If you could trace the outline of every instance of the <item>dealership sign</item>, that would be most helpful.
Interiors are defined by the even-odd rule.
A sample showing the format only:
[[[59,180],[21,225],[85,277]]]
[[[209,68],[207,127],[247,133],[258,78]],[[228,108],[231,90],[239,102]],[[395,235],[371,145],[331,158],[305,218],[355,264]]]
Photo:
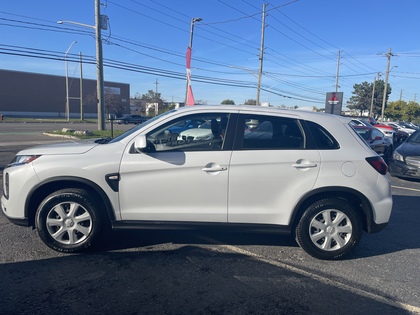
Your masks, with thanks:
[[[327,113],[339,115],[341,114],[342,108],[343,92],[327,92],[326,95],[325,112]]]

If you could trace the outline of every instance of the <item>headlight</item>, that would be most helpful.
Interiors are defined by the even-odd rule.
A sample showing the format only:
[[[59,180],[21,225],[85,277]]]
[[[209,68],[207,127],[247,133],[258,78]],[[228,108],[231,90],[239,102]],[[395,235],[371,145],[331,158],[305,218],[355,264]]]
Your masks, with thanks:
[[[404,162],[404,158],[396,149],[393,153],[393,158],[395,161],[399,161]]]
[[[22,165],[27,164],[32,162],[41,156],[42,155],[16,155],[9,165],[7,166],[9,167]]]

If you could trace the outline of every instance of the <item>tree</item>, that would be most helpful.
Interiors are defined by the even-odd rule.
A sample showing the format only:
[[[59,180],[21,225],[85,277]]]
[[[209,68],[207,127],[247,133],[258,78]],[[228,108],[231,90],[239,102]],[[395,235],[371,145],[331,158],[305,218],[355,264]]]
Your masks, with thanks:
[[[145,107],[145,113],[150,117],[155,116],[156,114],[161,113],[167,109],[163,109],[164,101],[161,97],[161,93],[157,93],[152,90],[148,90],[148,92],[140,97],[140,99],[148,102],[142,102],[143,107]],[[156,105],[157,107],[157,111],[159,112],[156,113]]]
[[[224,99],[221,103],[221,104],[234,105],[235,105],[235,102],[233,100],[227,99],[225,101]]]
[[[108,88],[105,88],[105,109],[107,113],[114,114],[117,116],[120,116],[125,113],[130,109],[122,103],[121,100],[121,96],[118,94],[112,93],[112,90]]]
[[[112,90],[105,88],[104,92],[105,114],[114,114],[118,116],[122,114],[127,112],[128,108],[121,102],[121,98],[119,94],[112,93]],[[89,107],[97,107],[97,92],[89,94],[85,97],[83,103],[86,110]]]
[[[347,103],[347,106],[349,109],[358,110],[362,116],[365,112],[369,112],[371,107],[373,87],[373,83],[369,83],[365,81],[360,84],[356,84],[353,86],[354,90],[352,93],[353,95]],[[373,116],[377,117],[381,115],[382,109],[382,104],[384,89],[385,84],[383,80],[378,80],[375,84],[375,89],[373,107]],[[388,83],[386,101],[391,93],[391,88]]]
[[[256,105],[256,100],[254,99],[249,99],[245,101],[244,105]]]
[[[420,106],[417,102],[411,101],[409,101],[404,111],[403,120],[405,121],[419,123],[420,117]]]
[[[385,111],[385,116],[389,119],[395,121],[405,121],[417,123],[420,121],[420,106],[417,102],[411,101],[407,102],[400,100],[402,101],[398,101],[390,102],[387,107]]]
[[[403,120],[403,111],[402,109],[407,105],[405,101],[398,101],[394,102],[390,102],[388,105],[388,106],[385,111],[385,117],[386,117],[393,121],[398,121]]]

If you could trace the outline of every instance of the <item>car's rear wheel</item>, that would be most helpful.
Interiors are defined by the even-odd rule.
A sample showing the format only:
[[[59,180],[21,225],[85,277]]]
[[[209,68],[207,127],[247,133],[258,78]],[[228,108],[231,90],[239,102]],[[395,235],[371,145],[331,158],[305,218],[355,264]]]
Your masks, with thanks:
[[[69,253],[84,251],[92,245],[100,233],[103,226],[102,219],[98,210],[98,206],[94,199],[85,190],[72,188],[59,190],[51,194],[45,198],[38,208],[36,215],[36,226],[41,240],[49,247],[57,251]]]
[[[346,201],[336,198],[328,198],[317,201],[306,209],[296,228],[296,239],[299,245],[310,255],[319,259],[329,260],[342,258],[350,252],[359,242],[361,238],[363,230],[361,217],[353,207]]]

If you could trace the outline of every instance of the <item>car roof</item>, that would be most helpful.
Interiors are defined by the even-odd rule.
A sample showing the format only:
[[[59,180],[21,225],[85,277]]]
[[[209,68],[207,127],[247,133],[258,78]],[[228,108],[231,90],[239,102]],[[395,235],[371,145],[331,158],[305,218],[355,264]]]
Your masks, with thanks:
[[[309,111],[305,110],[291,109],[285,109],[277,107],[258,106],[252,105],[196,105],[192,106],[180,107],[174,111],[187,111],[196,112],[211,110],[234,111],[238,111],[242,113],[265,114],[281,114],[291,116],[293,116],[298,119],[313,119],[317,121],[327,120],[334,119],[340,120],[342,123],[346,123],[350,122],[351,118],[343,116],[330,114],[326,113]]]

